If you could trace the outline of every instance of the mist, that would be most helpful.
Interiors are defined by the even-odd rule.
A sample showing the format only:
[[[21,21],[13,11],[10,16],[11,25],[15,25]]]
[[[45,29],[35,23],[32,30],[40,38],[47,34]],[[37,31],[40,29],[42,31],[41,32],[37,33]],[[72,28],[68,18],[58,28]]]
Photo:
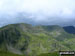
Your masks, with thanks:
[[[14,23],[27,23],[35,25],[58,25],[62,26],[75,25],[74,20],[75,22],[75,0],[0,0],[0,26],[1,26]]]

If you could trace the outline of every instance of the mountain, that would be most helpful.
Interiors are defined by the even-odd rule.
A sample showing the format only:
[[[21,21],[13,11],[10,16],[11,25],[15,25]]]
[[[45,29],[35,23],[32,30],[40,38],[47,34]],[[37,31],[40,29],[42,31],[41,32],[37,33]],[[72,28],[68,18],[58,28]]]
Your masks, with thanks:
[[[73,26],[65,26],[67,27],[63,27],[66,32],[73,34],[75,34],[75,27]]]
[[[70,34],[65,31],[62,27],[56,25],[48,26],[42,26],[44,25],[38,26],[33,26],[29,24],[19,23],[17,24],[12,24],[5,26],[1,28],[0,29],[0,51],[9,52],[21,55],[23,55],[23,54],[27,56],[29,55],[34,56],[39,55],[43,53],[48,53],[57,51],[62,50],[62,51],[75,50],[74,46],[75,48],[75,40],[74,42],[75,38],[75,35],[74,34]]]

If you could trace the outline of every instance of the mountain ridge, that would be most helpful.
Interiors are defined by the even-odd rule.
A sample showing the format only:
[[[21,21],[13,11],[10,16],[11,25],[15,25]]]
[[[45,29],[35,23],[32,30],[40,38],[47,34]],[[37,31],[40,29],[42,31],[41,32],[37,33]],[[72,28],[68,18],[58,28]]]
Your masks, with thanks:
[[[75,40],[75,35],[71,34],[70,34],[66,32],[65,31],[62,27],[54,25],[52,26],[33,26],[29,24],[20,23],[18,24],[13,24],[5,26],[1,28],[0,29],[0,50],[4,50],[10,52],[18,54],[25,54],[26,56],[29,55],[35,56],[43,53],[47,53],[55,51],[64,50],[74,50],[75,49],[74,46],[75,46],[73,42],[72,43],[72,39],[75,43],[74,38]],[[71,44],[70,45],[69,41],[74,45],[72,47]]]

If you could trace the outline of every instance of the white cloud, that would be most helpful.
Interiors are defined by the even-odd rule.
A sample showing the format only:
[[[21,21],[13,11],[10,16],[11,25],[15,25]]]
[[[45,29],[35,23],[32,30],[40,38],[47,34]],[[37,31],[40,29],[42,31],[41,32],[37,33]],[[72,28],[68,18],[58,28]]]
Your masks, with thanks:
[[[61,14],[66,15],[72,15],[73,12],[71,12],[73,11],[67,8],[64,8],[62,12],[64,12]]]
[[[67,21],[74,20],[75,16],[74,17],[75,13],[75,0],[0,0],[0,15],[2,15],[7,14],[11,16],[14,15],[19,12],[25,12],[33,15],[29,17],[32,17],[34,21],[39,22],[39,21],[42,22],[46,22],[44,21],[49,22],[47,21],[52,22],[54,22],[60,20],[60,22],[64,22],[64,20]],[[5,20],[4,18],[3,20]],[[12,21],[12,18],[11,19]]]

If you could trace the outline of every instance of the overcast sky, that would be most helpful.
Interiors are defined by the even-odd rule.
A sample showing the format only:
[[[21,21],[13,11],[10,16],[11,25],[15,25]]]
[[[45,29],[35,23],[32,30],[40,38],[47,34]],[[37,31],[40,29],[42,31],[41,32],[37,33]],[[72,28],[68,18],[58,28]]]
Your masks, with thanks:
[[[75,0],[0,0],[0,24],[1,26],[7,24],[15,23],[18,22],[16,23],[21,22],[25,22],[33,24],[41,24],[50,25],[54,24],[55,26],[55,24],[60,25],[75,25],[74,20],[75,22]]]

